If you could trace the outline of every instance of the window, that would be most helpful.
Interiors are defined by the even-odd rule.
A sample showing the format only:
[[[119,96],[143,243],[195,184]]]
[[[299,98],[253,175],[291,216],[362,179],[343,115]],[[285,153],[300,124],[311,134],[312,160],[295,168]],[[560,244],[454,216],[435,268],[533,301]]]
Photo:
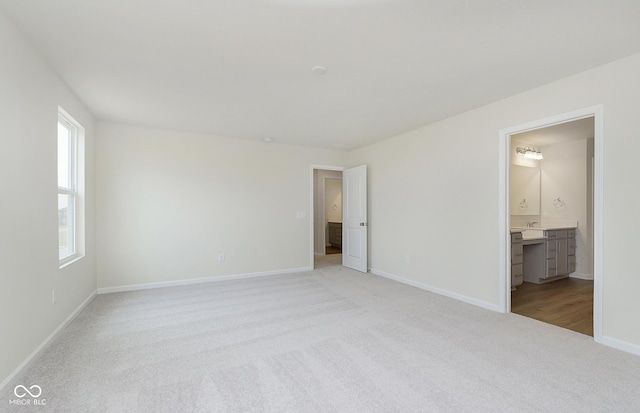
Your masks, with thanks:
[[[83,237],[80,231],[83,227],[83,223],[78,219],[82,216],[83,208],[80,199],[79,173],[82,169],[79,160],[79,142],[84,130],[76,121],[60,108],[58,115],[58,126],[57,130],[58,150],[58,214],[59,258],[61,265],[70,262],[81,255]]]

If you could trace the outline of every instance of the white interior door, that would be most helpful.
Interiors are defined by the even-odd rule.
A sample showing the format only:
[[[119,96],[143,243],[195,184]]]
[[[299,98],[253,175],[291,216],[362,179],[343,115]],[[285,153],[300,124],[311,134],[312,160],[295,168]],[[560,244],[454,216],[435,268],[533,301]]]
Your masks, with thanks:
[[[367,174],[366,165],[360,166],[343,171],[343,242],[342,249],[343,265],[350,268],[363,272],[367,272],[367,202]]]

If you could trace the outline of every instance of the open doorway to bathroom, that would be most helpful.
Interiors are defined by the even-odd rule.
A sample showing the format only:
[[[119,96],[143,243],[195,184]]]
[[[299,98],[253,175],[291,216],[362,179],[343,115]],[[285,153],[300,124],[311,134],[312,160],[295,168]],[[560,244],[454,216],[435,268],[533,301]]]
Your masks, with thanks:
[[[342,168],[326,167],[313,167],[313,204],[312,251],[314,268],[320,268],[327,265],[337,265],[342,263],[342,215],[343,211],[342,200]]]
[[[509,224],[511,243],[511,312],[592,336],[594,332],[594,159],[595,116],[591,116],[510,135],[509,184]]]

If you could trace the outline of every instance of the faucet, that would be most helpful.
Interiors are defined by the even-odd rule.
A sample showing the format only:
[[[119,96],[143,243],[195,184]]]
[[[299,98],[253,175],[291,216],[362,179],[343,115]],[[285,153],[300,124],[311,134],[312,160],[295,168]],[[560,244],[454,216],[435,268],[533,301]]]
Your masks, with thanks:
[[[529,221],[531,222],[527,222],[527,228],[533,228],[535,224],[539,223],[536,221]]]

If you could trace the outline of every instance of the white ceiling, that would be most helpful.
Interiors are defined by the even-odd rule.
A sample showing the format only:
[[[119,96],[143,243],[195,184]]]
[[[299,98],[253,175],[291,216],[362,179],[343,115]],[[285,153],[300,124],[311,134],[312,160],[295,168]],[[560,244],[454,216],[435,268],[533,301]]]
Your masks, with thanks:
[[[640,0],[181,0],[0,0],[0,5],[98,119],[132,124],[255,139],[271,137],[278,142],[330,147],[337,144],[359,147],[640,51]],[[327,73],[316,77],[310,69],[318,64],[327,67]]]

